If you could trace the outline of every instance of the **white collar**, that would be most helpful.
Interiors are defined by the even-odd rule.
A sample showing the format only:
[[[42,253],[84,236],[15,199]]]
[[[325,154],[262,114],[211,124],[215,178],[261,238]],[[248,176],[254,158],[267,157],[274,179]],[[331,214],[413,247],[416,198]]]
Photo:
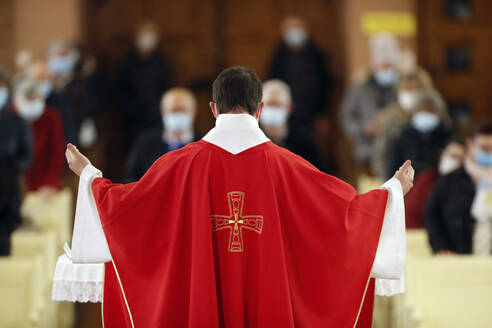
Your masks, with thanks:
[[[213,144],[235,155],[250,148],[254,147],[265,142],[270,141],[260,128],[257,119],[249,114],[241,113],[243,114],[220,114],[216,120],[216,126],[209,131],[202,139]]]

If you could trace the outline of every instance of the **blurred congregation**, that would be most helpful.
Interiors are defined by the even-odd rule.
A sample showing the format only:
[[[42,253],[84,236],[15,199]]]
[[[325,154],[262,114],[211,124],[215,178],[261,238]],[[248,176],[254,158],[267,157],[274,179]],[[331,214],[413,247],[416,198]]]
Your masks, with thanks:
[[[374,327],[491,327],[492,320],[483,316],[492,303],[486,296],[492,289],[492,128],[491,102],[492,44],[492,5],[488,0],[402,1],[314,0],[299,2],[284,0],[240,2],[223,0],[207,1],[139,1],[93,0],[0,1],[0,171],[0,327],[99,327],[95,308],[50,305],[54,260],[47,261],[45,253],[60,256],[65,242],[70,242],[73,212],[73,197],[77,191],[77,178],[70,174],[64,157],[67,142],[78,146],[113,182],[137,182],[159,156],[201,139],[215,123],[208,107],[213,79],[225,67],[238,65],[253,68],[262,79],[264,108],[258,124],[272,141],[307,159],[321,171],[343,178],[363,193],[387,181],[407,158],[411,160],[416,172],[414,187],[405,200],[409,258],[406,275],[408,293],[400,298],[376,299]],[[8,314],[2,312],[11,302],[6,295],[19,294],[15,286],[23,283],[14,264],[25,268],[28,284],[18,302],[26,309]],[[37,265],[43,269],[43,291],[33,292],[32,275]]]

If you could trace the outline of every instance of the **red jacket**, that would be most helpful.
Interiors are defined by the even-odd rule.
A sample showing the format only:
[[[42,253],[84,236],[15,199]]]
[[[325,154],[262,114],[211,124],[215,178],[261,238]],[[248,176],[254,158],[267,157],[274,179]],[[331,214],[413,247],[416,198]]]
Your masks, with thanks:
[[[424,228],[425,213],[428,200],[437,180],[440,176],[436,168],[430,168],[420,173],[415,180],[412,190],[405,196],[405,202],[406,228],[410,229],[415,228]]]
[[[49,186],[59,188],[64,168],[64,162],[65,140],[63,129],[63,123],[61,115],[52,108],[47,106],[41,116],[35,121],[30,123],[33,136],[33,160],[31,166],[25,174],[25,179],[28,191],[35,191],[44,186]]]

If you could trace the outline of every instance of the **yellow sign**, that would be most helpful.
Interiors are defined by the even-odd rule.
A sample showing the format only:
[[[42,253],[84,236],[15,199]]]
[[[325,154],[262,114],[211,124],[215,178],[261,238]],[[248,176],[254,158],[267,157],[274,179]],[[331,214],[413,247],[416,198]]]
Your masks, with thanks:
[[[408,37],[416,36],[416,20],[414,15],[408,12],[367,12],[362,15],[361,24],[362,31],[367,35],[371,35],[382,32],[388,32],[397,36]]]

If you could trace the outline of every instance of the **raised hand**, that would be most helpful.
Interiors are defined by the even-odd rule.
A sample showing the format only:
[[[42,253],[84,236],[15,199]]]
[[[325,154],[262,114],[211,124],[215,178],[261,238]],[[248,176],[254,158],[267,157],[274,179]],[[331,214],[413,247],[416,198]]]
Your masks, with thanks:
[[[402,186],[403,192],[405,196],[409,191],[410,191],[413,186],[414,176],[415,172],[411,164],[411,160],[407,160],[396,172],[394,176],[396,178],[399,180]]]
[[[67,149],[65,154],[69,167],[73,172],[79,176],[82,172],[82,171],[87,165],[91,164],[88,158],[81,153],[80,152],[77,148],[77,147],[69,143],[68,145],[67,143]]]

